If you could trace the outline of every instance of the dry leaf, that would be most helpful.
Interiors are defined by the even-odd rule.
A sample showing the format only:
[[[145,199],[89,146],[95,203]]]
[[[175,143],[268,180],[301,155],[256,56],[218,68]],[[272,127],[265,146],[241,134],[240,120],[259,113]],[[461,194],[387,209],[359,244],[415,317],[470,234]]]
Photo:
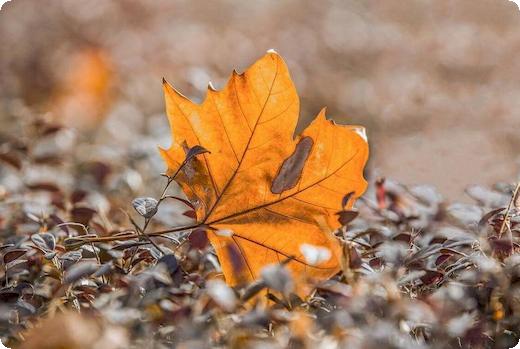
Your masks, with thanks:
[[[185,148],[200,145],[209,151],[189,160],[175,178],[196,208],[197,222],[210,227],[208,237],[218,256],[227,282],[231,285],[260,278],[261,269],[266,265],[291,259],[287,266],[297,280],[308,277],[323,279],[334,275],[339,269],[340,245],[331,232],[340,226],[335,214],[343,209],[342,200],[347,193],[353,193],[345,209],[351,208],[355,199],[367,189],[363,171],[368,155],[368,144],[362,127],[337,125],[326,119],[324,109],[300,136],[293,137],[299,114],[299,99],[283,59],[275,52],[269,52],[242,74],[234,72],[223,90],[218,91],[209,86],[205,101],[201,104],[194,104],[165,81],[164,85],[167,113],[172,130],[173,144],[169,149],[161,149],[161,153],[168,166],[168,174],[176,173],[186,157]],[[330,251],[329,257],[315,266],[306,261],[301,246],[315,246]],[[232,251],[237,251],[242,261],[237,263],[235,254],[231,256]],[[236,268],[241,263],[244,268]]]

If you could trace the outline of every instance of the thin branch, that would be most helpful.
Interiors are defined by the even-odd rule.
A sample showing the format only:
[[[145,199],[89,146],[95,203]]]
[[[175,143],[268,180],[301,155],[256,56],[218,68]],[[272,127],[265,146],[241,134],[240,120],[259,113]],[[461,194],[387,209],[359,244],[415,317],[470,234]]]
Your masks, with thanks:
[[[77,245],[81,246],[80,245],[92,242],[103,242],[122,241],[140,238],[142,236],[137,233],[135,234],[119,235],[115,236],[97,237],[89,237],[87,238],[75,237],[72,239],[79,240]],[[179,227],[166,230],[159,231],[148,233],[142,233],[148,237],[159,236],[167,233],[183,231],[187,230],[191,230],[202,226],[202,224],[195,224],[195,225]],[[76,244],[73,245],[77,246]]]
[[[145,223],[141,229],[138,224],[129,216],[128,216],[131,222],[134,226],[139,236],[143,237],[145,239],[150,242],[164,257],[165,253],[158,244],[155,243],[150,237],[155,235],[151,234],[147,234],[146,230],[148,227],[150,222],[156,214],[160,205],[167,197],[166,193],[171,184],[174,180],[177,175],[180,171],[186,164],[188,159],[185,159],[181,165],[172,176],[167,176],[167,182],[155,207],[155,213],[150,217],[145,218]]]
[[[153,241],[150,236],[149,236],[144,232],[148,226],[149,223],[151,218],[145,218],[145,223],[142,229],[136,224],[134,220],[130,217],[130,219],[132,223],[136,227],[136,231],[137,231],[139,235],[145,239],[157,249],[161,254],[164,257],[165,253],[160,246]]]
[[[520,186],[520,181],[516,186],[515,190],[513,192],[512,196],[505,214],[503,220],[498,236],[499,240],[501,238],[505,230],[506,226],[508,226],[509,216],[511,210],[515,204],[515,202],[519,194]],[[512,239],[512,236],[509,237]]]
[[[142,228],[125,212],[129,218],[130,221],[135,228],[135,234],[122,235],[102,237],[74,237],[75,243],[70,244],[71,247],[79,247],[87,243],[104,242],[121,241],[141,238],[148,241],[164,255],[164,251],[151,239],[151,237],[163,235],[169,233],[195,229],[204,225],[203,222],[188,226],[177,227],[165,230],[150,233],[146,233],[146,229],[148,228],[150,222],[156,213],[149,218],[145,218],[145,222]],[[157,212],[159,206],[165,199],[171,197],[166,194],[169,187],[183,167],[187,164],[188,159],[187,157],[172,176],[167,176],[167,182],[155,207]],[[78,223],[69,223],[73,225]]]

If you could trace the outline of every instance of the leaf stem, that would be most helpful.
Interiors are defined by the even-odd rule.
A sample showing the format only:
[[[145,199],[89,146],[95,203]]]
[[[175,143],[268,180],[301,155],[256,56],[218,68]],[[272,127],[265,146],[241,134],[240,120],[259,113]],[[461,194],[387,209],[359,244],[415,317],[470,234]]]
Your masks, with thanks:
[[[166,192],[176,176],[182,168],[186,163],[186,161],[184,161],[174,174],[173,176],[168,176],[167,182],[155,207],[155,211],[151,217],[145,218],[145,222],[142,228],[139,227],[130,216],[129,216],[132,223],[136,229],[137,234],[145,239],[149,242],[164,256],[165,254],[164,250],[157,244],[152,240],[149,234],[146,234],[146,230],[148,227],[150,222],[156,214],[160,205],[164,200],[167,196],[166,197]]]
[[[137,232],[136,234],[120,235],[116,236],[96,237],[83,238],[79,237],[76,237],[73,239],[82,240],[80,245],[92,242],[104,242],[119,241],[135,239],[141,237]],[[168,233],[194,229],[199,227],[204,224],[194,224],[194,225],[178,227],[170,229],[148,233],[142,233],[148,237],[159,236]]]
[[[512,209],[519,194],[520,188],[520,181],[516,186],[515,190],[513,192],[512,196],[505,214],[503,220],[498,236],[499,240],[501,238],[504,232],[508,222],[511,209]],[[512,239],[512,236],[509,237]]]
[[[152,244],[164,257],[165,253],[161,248],[161,247],[152,240],[151,237],[146,234],[145,235],[145,231],[148,226],[150,221],[153,216],[149,218],[145,218],[145,223],[143,227],[144,228],[141,228],[131,219],[134,225],[139,236],[143,237],[145,239],[151,244]]]
[[[101,237],[87,237],[89,238],[74,237],[74,239],[79,241],[70,246],[78,247],[88,243],[118,241],[129,240],[139,238],[144,238],[156,248],[164,255],[164,251],[150,238],[154,236],[160,236],[167,233],[176,232],[194,229],[204,225],[203,222],[188,226],[177,227],[165,230],[150,233],[146,233],[146,229],[148,228],[150,222],[157,212],[159,206],[165,199],[169,197],[166,193],[171,184],[175,179],[175,178],[181,170],[187,163],[190,158],[186,158],[173,175],[167,177],[167,182],[155,207],[156,211],[151,217],[145,218],[145,222],[142,228],[129,216],[129,218],[135,229],[135,234]]]

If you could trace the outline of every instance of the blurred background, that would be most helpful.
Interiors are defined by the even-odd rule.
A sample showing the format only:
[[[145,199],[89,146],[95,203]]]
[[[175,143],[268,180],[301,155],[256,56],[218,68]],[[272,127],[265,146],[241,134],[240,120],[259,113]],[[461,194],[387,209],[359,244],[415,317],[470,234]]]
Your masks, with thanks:
[[[64,186],[74,186],[87,172],[96,181],[119,193],[126,191],[131,195],[155,193],[160,172],[165,170],[155,146],[169,146],[169,131],[164,111],[161,78],[165,78],[193,100],[202,100],[209,80],[218,88],[222,87],[233,68],[242,70],[273,47],[286,59],[301,98],[301,129],[324,106],[328,106],[328,116],[340,122],[366,126],[371,144],[370,176],[389,176],[407,184],[427,183],[436,185],[448,199],[462,199],[465,186],[475,183],[487,184],[518,179],[520,159],[520,13],[514,4],[506,0],[445,0],[281,1],[81,0],[14,0],[4,5],[0,14],[0,160],[0,194],[35,182],[42,183],[48,177]]]

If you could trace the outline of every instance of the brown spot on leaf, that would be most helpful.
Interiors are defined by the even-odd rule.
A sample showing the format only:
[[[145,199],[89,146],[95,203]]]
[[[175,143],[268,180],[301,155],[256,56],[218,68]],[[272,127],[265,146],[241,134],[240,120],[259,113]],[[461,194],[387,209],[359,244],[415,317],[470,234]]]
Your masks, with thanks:
[[[237,275],[238,283],[239,284],[246,282],[247,280],[246,274],[248,273],[247,268],[246,262],[237,244],[228,243],[225,247],[227,255],[234,273]],[[253,275],[250,276],[254,277]]]
[[[278,194],[282,193],[282,192],[292,188],[296,185],[301,176],[305,163],[311,151],[314,141],[309,137],[303,137],[298,143],[292,155],[285,159],[276,177],[272,183],[271,192]]]
[[[197,159],[197,155],[198,155],[210,152],[201,146],[197,145],[193,147],[189,147],[187,143],[183,142],[182,146],[186,155],[185,159],[182,165],[182,170],[190,182],[194,179],[197,173],[201,173],[202,163]]]
[[[4,162],[12,166],[18,170],[22,169],[22,162],[20,158],[18,157],[13,153],[7,152],[3,152],[5,153],[0,153],[0,161]]]

